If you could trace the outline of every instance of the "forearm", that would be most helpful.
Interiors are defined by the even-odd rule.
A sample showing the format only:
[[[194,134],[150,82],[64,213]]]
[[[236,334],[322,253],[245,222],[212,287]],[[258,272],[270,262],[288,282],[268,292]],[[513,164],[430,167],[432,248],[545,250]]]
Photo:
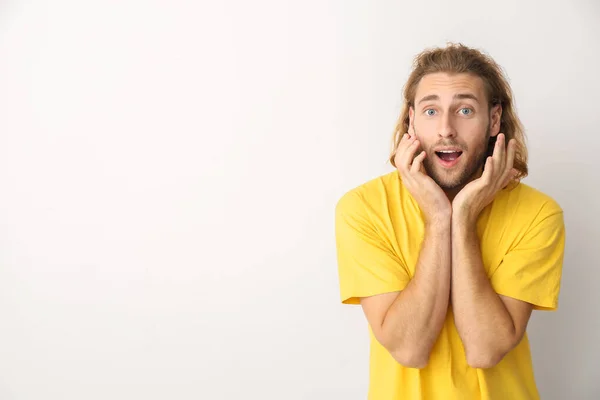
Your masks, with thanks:
[[[479,241],[477,234],[476,224],[466,224],[459,221],[452,223],[452,262],[451,299],[456,327],[464,345],[468,363],[472,366],[482,368],[493,366],[501,360],[510,347],[516,334],[514,324],[508,311],[499,296],[492,287],[483,265]]]
[[[432,224],[427,226],[419,256],[414,277],[393,302],[386,315],[382,328],[386,335],[388,351],[402,364],[421,368],[427,364],[431,350],[445,321],[449,302],[451,255],[451,227],[449,218],[447,223]]]

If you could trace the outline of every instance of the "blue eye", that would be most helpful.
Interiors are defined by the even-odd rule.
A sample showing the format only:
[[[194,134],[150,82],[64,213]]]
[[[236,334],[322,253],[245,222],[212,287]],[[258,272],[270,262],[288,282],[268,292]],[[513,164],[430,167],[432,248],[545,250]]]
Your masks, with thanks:
[[[460,112],[464,115],[470,115],[472,112],[472,110],[468,108],[464,108],[460,109]],[[467,111],[467,113],[466,113],[462,111]]]
[[[427,109],[426,111],[425,109],[425,114],[429,116],[435,115],[433,114],[435,111],[436,110],[431,109]],[[433,113],[430,113],[430,111],[433,112]]]

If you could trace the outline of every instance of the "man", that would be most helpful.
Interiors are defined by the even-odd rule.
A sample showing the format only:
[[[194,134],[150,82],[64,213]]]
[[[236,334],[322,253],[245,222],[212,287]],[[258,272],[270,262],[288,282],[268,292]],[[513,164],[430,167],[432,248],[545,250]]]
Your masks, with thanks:
[[[527,173],[527,157],[522,127],[514,109],[511,90],[498,65],[487,55],[462,45],[450,45],[444,48],[430,49],[418,55],[404,92],[404,105],[395,134],[391,162],[397,170],[365,183],[345,193],[336,206],[336,233],[341,299],[344,304],[360,304],[368,321],[371,343],[369,400],[470,400],[539,400],[526,330],[532,310],[556,310],[558,303],[565,239],[563,211],[552,198],[520,182]]]

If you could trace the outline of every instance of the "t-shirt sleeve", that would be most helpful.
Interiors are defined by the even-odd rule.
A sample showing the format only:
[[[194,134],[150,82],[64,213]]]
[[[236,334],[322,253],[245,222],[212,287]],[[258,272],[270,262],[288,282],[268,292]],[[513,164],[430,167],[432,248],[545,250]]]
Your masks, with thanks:
[[[409,274],[392,248],[390,244],[383,239],[370,219],[366,205],[358,193],[350,192],[342,197],[336,206],[335,221],[335,229],[338,267],[341,301],[345,304],[360,304],[360,297],[365,297],[403,290],[409,281]]]
[[[491,284],[497,293],[533,304],[533,308],[539,310],[557,310],[564,254],[565,240],[565,229],[562,209],[559,209],[549,213],[541,213],[532,224],[522,238],[504,257],[501,263],[490,278]]]

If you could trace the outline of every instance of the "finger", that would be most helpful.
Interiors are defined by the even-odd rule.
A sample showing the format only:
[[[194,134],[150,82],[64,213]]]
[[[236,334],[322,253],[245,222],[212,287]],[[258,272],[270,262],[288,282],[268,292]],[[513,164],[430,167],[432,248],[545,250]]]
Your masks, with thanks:
[[[501,188],[505,188],[516,176],[518,172],[515,168],[511,169],[508,175],[504,178]]]
[[[406,147],[400,155],[400,163],[401,167],[408,171],[413,161],[416,152],[420,144],[418,140],[414,138],[409,138]]]
[[[503,187],[506,185],[505,181],[509,182],[515,177],[517,172],[513,167],[516,151],[516,143],[515,139],[511,139],[508,144],[507,149],[506,163],[502,172],[501,180],[503,184],[501,187]]]
[[[515,139],[511,139],[508,144],[507,148],[507,152],[505,169],[505,173],[509,175],[510,176],[512,172],[514,164],[514,161],[516,153],[516,141]]]
[[[489,185],[492,180],[492,177],[494,173],[494,163],[493,156],[488,156],[486,160],[483,173],[481,177],[482,181],[485,185]]]
[[[406,146],[406,142],[407,142],[409,138],[409,135],[410,134],[406,133],[401,136],[401,137],[395,152],[394,159],[396,165],[397,167],[400,161],[400,157],[404,150]]]
[[[502,186],[499,188],[503,189],[508,186],[508,184],[512,182],[515,178],[519,172],[515,168],[511,169],[502,182]]]
[[[420,172],[422,167],[422,163],[426,156],[426,153],[423,149],[414,159],[411,166],[410,171],[413,174]]]
[[[493,154],[494,162],[494,168],[495,172],[501,174],[504,172],[505,156],[505,136],[503,133],[499,133],[497,139],[494,150]]]
[[[398,147],[396,151],[397,154],[400,153],[408,146],[410,138],[410,134],[406,133],[404,133],[401,138],[399,142]]]

